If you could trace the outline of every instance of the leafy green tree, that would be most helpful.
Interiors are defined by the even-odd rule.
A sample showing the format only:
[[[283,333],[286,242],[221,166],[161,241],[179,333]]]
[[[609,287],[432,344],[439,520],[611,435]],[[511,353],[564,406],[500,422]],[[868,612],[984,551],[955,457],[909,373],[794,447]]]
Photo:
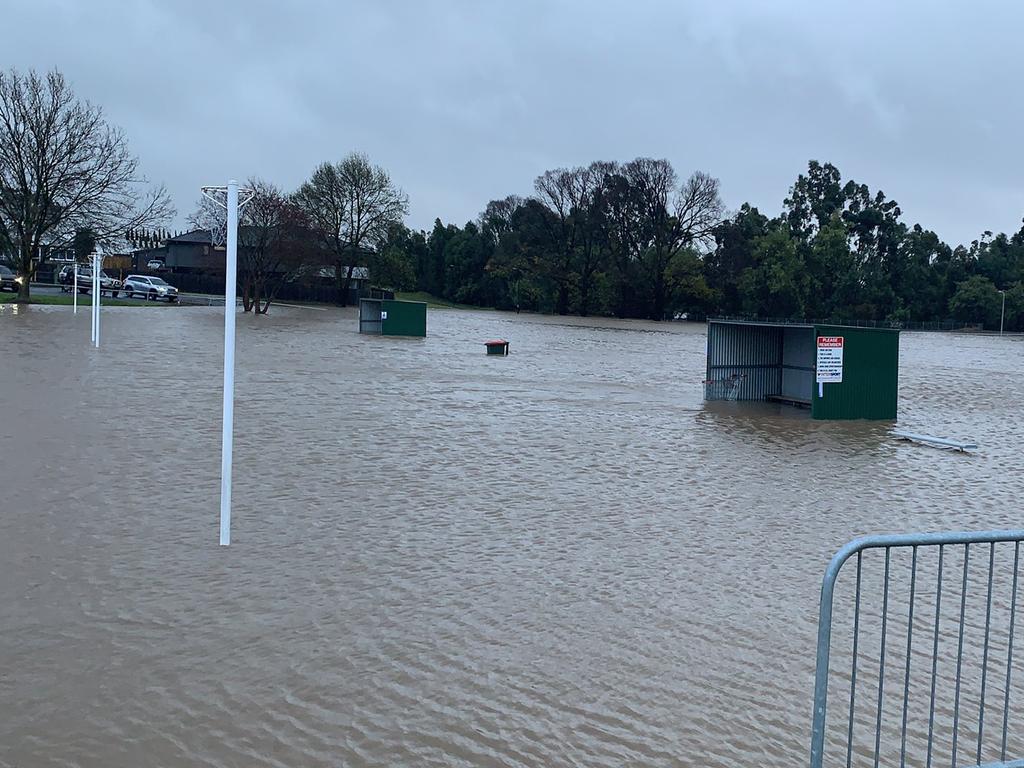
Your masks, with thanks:
[[[452,225],[445,226],[439,219],[435,219],[434,226],[427,239],[426,250],[418,264],[417,273],[417,286],[419,290],[441,297],[445,291],[445,251],[447,244],[458,232],[458,228]]]
[[[465,227],[447,242],[445,248],[445,283],[444,296],[457,302],[481,305],[485,305],[485,269],[490,257],[491,250],[478,225],[474,222],[468,222]]]
[[[893,289],[905,310],[907,320],[922,321],[941,319],[945,317],[944,309],[949,303],[943,276],[938,265],[951,259],[951,249],[933,232],[925,230],[919,225],[915,225],[904,237],[895,257],[898,261],[897,267],[891,270]]]
[[[753,316],[779,318],[800,318],[804,316],[807,297],[807,278],[798,250],[798,242],[790,233],[788,225],[776,220],[768,233],[756,240],[754,248],[755,266],[746,268],[740,278],[740,288],[745,311]]]
[[[368,265],[371,281],[375,286],[396,291],[403,291],[410,290],[415,287],[415,270],[407,252],[393,246],[387,246],[383,250],[372,253],[368,258]]]
[[[851,309],[863,304],[863,292],[857,255],[849,247],[847,228],[837,212],[818,229],[806,252],[807,284],[807,315],[813,318],[847,320],[858,319],[851,316]]]
[[[980,275],[974,275],[959,284],[949,304],[950,311],[955,319],[963,323],[980,322],[987,328],[997,328],[1002,298],[992,281]]]
[[[823,164],[813,160],[808,163],[808,173],[799,175],[784,203],[787,223],[794,237],[800,242],[810,242],[819,230],[844,210],[846,203],[846,194],[841,183],[841,175],[838,169],[830,163]]]
[[[670,316],[674,316],[678,313],[695,311],[705,313],[711,303],[713,294],[706,281],[701,259],[697,251],[691,248],[681,250],[674,255],[666,270],[666,278],[669,294],[668,308]]]
[[[740,289],[740,279],[743,271],[755,265],[754,249],[757,239],[767,234],[770,219],[745,202],[734,216],[718,225],[714,231],[715,247],[703,260],[707,286],[711,292],[709,299],[713,304],[714,311],[728,315],[734,315],[742,311],[743,304]]]
[[[851,181],[845,185],[844,191],[847,201],[847,208],[843,213],[852,247],[858,257],[865,300],[861,307],[866,319],[885,319],[898,308],[897,295],[893,288],[899,244],[906,233],[906,227],[899,220],[901,212],[896,201],[886,199],[885,194],[880,191],[872,195],[866,185],[859,185]]]
[[[1005,306],[1004,329],[1008,331],[1019,332],[1024,332],[1024,280],[1013,284],[1005,293]]]
[[[489,201],[479,220],[481,233],[490,250],[490,258],[485,268],[489,293],[493,298],[493,305],[501,309],[521,309],[523,282],[531,273],[531,267],[522,246],[521,221],[525,201],[519,196],[513,195],[502,199]]]
[[[367,256],[367,262],[371,281],[378,287],[398,291],[413,290],[416,286],[416,236],[404,224],[396,222],[390,226],[384,239],[376,250]]]
[[[990,233],[986,233],[973,249],[976,273],[988,278],[998,287],[1008,286],[1024,279],[1024,232],[1023,228],[1022,231],[1011,237],[1001,233],[993,237]]]

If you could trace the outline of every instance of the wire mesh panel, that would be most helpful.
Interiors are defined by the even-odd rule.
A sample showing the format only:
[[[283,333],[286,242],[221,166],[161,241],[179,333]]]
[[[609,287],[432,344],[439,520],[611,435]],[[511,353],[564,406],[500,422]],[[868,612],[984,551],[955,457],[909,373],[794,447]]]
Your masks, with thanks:
[[[870,537],[847,544],[834,558],[823,581],[820,615],[811,766],[946,766],[1007,765],[1024,759],[1024,670],[1015,670],[1020,643],[1017,611],[1021,596],[1020,573],[1022,531],[998,531],[982,533]]]
[[[710,379],[704,381],[705,393],[705,400],[729,400],[734,401],[739,399],[742,384],[747,375],[739,374],[732,375],[718,379]]]

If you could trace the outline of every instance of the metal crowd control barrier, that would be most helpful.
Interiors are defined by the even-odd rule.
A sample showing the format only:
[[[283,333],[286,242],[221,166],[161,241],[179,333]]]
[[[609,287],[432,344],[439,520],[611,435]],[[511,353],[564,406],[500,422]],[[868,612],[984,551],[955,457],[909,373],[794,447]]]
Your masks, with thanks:
[[[1008,731],[1013,705],[1019,709],[1021,693],[1011,702],[1013,653],[1020,558],[1024,529],[983,532],[873,536],[853,540],[835,554],[823,578],[819,618],[810,768],[822,768],[826,747],[839,753],[827,766],[895,764],[897,743],[900,766],[960,765],[982,765],[983,754],[1000,758],[990,766],[1024,768],[1021,727]],[[842,729],[833,729],[826,746],[827,705],[832,641],[834,591],[841,568],[856,556],[856,582],[852,612],[851,662],[833,675],[834,688],[849,692],[849,712]],[[865,552],[883,550],[868,560],[884,560],[880,616],[867,598]],[[877,665],[869,649],[866,690],[858,691],[858,661],[866,656],[863,648],[878,649]],[[905,593],[889,587],[894,567],[910,573]],[[945,606],[947,615],[943,622],[943,569],[948,584],[960,590]],[[878,626],[877,644],[866,645],[864,613],[870,614],[872,632]],[[927,710],[914,706],[912,742],[908,755],[908,721],[913,697],[915,704],[927,701]],[[993,579],[998,579],[999,620],[993,623]],[[983,641],[965,643],[965,624],[969,635],[982,634],[982,610],[984,614]],[[971,576],[986,580],[971,598]],[[939,756],[936,744],[950,745],[949,761]],[[993,626],[999,637],[998,654],[993,653]],[[887,657],[899,656],[895,669],[887,668]],[[986,697],[996,717],[986,720]],[[936,717],[937,686],[942,717]],[[1017,754],[1008,755],[1008,735]],[[922,637],[914,644],[915,628]],[[906,596],[905,604],[891,607]],[[952,667],[955,642],[955,676]],[[934,587],[934,603],[928,585]],[[996,568],[996,550],[1001,554]]]

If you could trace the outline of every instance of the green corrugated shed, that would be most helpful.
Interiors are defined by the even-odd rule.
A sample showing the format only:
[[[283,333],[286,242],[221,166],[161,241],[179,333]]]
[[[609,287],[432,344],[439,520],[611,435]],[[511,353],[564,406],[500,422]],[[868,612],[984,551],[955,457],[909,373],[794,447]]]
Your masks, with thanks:
[[[834,382],[822,384],[824,397],[820,397],[817,385],[813,388],[811,410],[814,419],[860,419],[893,420],[897,419],[899,354],[899,331],[892,329],[860,328],[834,325],[815,325],[814,332],[816,337],[840,337],[844,338],[843,379],[841,383]]]
[[[360,299],[359,313],[360,332],[391,336],[403,336],[426,337],[426,321],[427,303],[389,299]]]
[[[894,420],[897,415],[899,353],[899,333],[897,329],[856,327],[831,324],[799,323],[713,319],[708,326],[706,400],[766,400],[807,407],[815,419],[865,419]]]

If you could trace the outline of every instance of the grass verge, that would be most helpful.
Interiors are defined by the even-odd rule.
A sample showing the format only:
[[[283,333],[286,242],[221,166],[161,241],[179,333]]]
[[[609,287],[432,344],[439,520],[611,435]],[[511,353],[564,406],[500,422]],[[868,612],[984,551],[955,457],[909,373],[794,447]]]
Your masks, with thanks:
[[[30,298],[29,303],[36,305],[50,305],[73,306],[73,297],[61,295],[39,295]],[[159,302],[150,302],[143,300],[124,300],[105,297],[101,299],[101,306],[154,306]],[[2,293],[0,297],[0,303],[13,303],[17,301],[18,295],[14,293]],[[79,298],[78,305],[83,306],[91,306],[91,297],[84,295]]]
[[[395,297],[400,300],[426,302],[430,308],[460,309],[465,310],[484,310],[489,308],[487,308],[453,302],[437,297],[425,292],[396,292]]]

